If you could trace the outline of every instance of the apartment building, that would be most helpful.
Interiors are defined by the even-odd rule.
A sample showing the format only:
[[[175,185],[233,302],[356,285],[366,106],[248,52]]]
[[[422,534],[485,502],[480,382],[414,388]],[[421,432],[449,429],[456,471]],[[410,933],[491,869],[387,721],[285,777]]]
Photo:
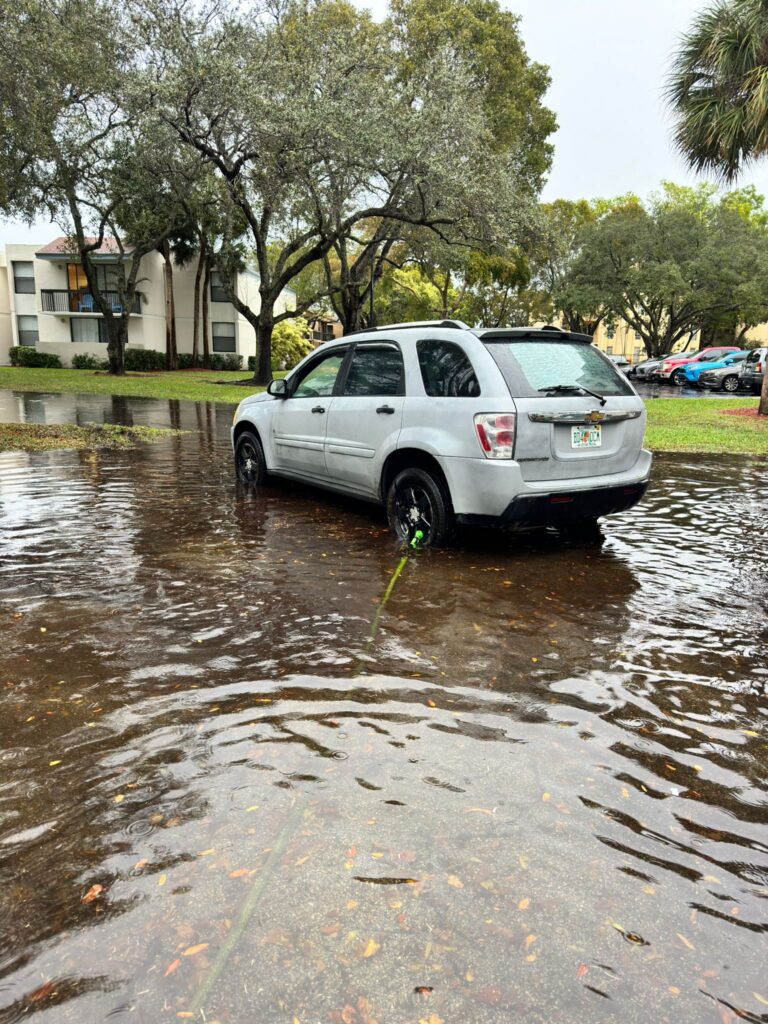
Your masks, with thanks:
[[[8,245],[0,253],[0,364],[8,364],[10,346],[31,345],[41,351],[58,355],[63,365],[69,365],[73,356],[84,352],[106,358],[106,333],[103,318],[95,305],[80,262],[68,250],[67,239],[61,237],[44,246]],[[141,261],[136,300],[129,314],[128,347],[165,351],[165,297],[162,255],[149,253]],[[243,365],[256,351],[255,332],[246,319],[238,314],[226,296],[220,275],[214,271],[210,277],[209,310],[209,349],[216,353],[235,353],[243,356]],[[192,353],[195,265],[182,268],[174,267],[173,281],[178,351]],[[120,255],[111,239],[94,256],[100,288],[118,311],[116,279]],[[259,310],[258,274],[248,268],[237,275],[236,295],[252,309]],[[277,306],[278,313],[295,306],[295,293],[285,289]]]

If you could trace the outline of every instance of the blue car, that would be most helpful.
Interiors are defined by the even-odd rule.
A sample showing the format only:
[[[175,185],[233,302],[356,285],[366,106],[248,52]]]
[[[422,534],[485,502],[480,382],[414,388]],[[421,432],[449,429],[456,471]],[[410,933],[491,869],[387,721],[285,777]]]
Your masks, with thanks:
[[[685,384],[689,386],[698,386],[698,379],[701,373],[706,371],[739,364],[745,361],[749,353],[747,350],[728,353],[728,355],[715,361],[699,362],[693,362],[686,364],[684,368]]]

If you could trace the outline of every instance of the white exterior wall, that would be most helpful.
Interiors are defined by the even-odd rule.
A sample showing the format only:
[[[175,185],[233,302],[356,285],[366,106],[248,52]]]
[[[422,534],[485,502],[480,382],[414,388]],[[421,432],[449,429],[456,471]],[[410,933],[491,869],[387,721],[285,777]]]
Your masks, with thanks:
[[[38,335],[37,350],[58,355],[64,366],[70,365],[73,356],[84,352],[106,359],[106,345],[102,343],[72,343],[69,321],[80,318],[102,318],[96,313],[43,313],[41,291],[46,289],[67,290],[67,263],[75,260],[37,258],[38,245],[7,245],[4,253],[0,250],[0,366],[9,364],[9,347],[18,344],[18,315],[33,315],[37,317]],[[141,313],[131,315],[129,321],[128,346],[165,352],[165,300],[162,256],[156,252],[143,257],[137,289],[141,294]],[[185,268],[174,267],[173,282],[176,313],[177,345],[179,353],[192,353],[195,261]],[[213,323],[235,323],[235,351],[243,357],[243,368],[256,349],[255,332],[246,319],[238,314],[230,303],[209,301],[209,346],[213,354]],[[35,294],[14,293],[13,261],[33,262],[35,279]],[[255,311],[259,309],[258,275],[249,270],[238,275],[237,295]],[[275,311],[280,312],[292,306],[295,300],[294,293],[287,289],[281,296]]]

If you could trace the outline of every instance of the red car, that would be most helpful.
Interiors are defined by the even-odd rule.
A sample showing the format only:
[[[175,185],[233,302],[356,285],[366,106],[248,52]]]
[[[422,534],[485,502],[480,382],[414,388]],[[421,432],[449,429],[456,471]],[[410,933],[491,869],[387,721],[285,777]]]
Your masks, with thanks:
[[[682,353],[666,359],[657,367],[653,375],[653,379],[661,383],[670,383],[680,386],[686,384],[685,367],[688,363],[715,361],[724,357],[730,353],[739,351],[738,346],[720,346],[718,347],[711,347],[698,351]]]

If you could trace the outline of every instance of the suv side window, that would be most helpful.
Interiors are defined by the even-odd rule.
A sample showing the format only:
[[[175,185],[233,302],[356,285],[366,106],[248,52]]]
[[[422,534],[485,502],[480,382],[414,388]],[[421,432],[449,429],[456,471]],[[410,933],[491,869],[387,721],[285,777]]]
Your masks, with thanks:
[[[346,356],[346,350],[336,351],[310,366],[293,389],[291,397],[295,398],[308,397],[327,397],[332,395],[337,376]]]
[[[418,358],[424,387],[427,395],[434,397],[474,397],[480,395],[480,387],[472,366],[466,354],[458,345],[445,341],[430,340],[417,342]]]
[[[355,348],[342,392],[346,396],[394,396],[403,394],[403,362],[400,350],[393,345],[383,345],[375,346],[363,345]]]

